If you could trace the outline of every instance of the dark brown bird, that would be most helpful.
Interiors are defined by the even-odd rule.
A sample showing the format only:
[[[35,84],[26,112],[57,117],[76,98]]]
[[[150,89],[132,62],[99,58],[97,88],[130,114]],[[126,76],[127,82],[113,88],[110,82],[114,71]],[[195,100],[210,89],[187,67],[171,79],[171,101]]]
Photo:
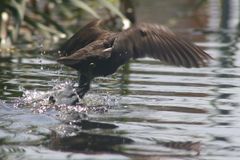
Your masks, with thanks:
[[[158,59],[167,64],[186,67],[198,67],[205,66],[211,57],[200,48],[192,43],[182,38],[177,36],[165,26],[144,23],[136,25],[122,32],[113,32],[101,29],[100,25],[104,22],[101,20],[94,20],[88,24],[70,38],[63,46],[60,51],[63,56],[57,60],[58,62],[76,69],[79,73],[79,87],[76,89],[81,99],[89,89],[91,80],[95,77],[102,76],[106,76],[114,73],[118,68],[120,66],[126,63],[129,59],[133,58],[134,59],[148,56],[153,58]]]

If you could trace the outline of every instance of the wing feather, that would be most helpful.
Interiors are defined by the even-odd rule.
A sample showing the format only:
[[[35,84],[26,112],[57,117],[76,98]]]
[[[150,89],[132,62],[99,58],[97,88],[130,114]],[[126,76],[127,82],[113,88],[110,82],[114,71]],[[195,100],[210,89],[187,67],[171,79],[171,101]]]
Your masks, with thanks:
[[[91,43],[85,47],[78,50],[69,56],[60,57],[57,61],[63,64],[77,69],[79,64],[82,63],[82,64],[86,62],[91,63],[91,62],[93,63],[101,59],[106,59],[110,57],[111,55],[111,48],[109,49],[104,48],[104,42],[101,41],[103,40],[97,40],[96,43]]]
[[[93,21],[89,23],[84,27],[81,29],[76,33],[68,40],[64,43],[62,47],[59,49],[63,57],[64,56],[68,56],[74,53],[78,50],[86,46],[97,39],[103,34],[106,32],[100,28],[99,27],[99,26],[102,22],[102,20],[93,20]]]
[[[147,56],[157,59],[159,59],[164,62],[171,65],[181,66],[188,67],[197,67],[206,66],[207,62],[211,57],[199,47],[189,41],[177,36],[166,27],[158,25],[152,24],[140,24],[118,34],[118,35],[113,44],[113,54],[120,54],[127,53],[130,57],[135,58],[139,58]]]

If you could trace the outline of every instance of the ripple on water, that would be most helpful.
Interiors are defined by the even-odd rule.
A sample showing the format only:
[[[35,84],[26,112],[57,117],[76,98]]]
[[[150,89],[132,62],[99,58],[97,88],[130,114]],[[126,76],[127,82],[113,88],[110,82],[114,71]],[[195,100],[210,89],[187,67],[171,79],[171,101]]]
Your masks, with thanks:
[[[1,143],[0,152],[0,158],[19,159],[60,159],[129,159],[125,155],[134,159],[212,159],[218,160],[233,159],[240,159],[240,136],[239,129],[240,125],[239,92],[240,72],[239,67],[240,62],[238,31],[218,28],[225,16],[220,13],[219,2],[209,0],[210,4],[216,3],[215,9],[210,6],[205,11],[210,10],[216,16],[208,15],[210,22],[203,31],[199,31],[197,36],[192,31],[190,38],[195,39],[209,53],[215,58],[208,67],[187,69],[167,66],[158,61],[146,58],[131,62],[119,69],[117,73],[112,76],[95,79],[92,84],[92,89],[78,105],[54,104],[49,104],[49,96],[68,86],[73,87],[77,81],[77,73],[69,68],[62,67],[48,57],[39,57],[39,53],[29,54],[22,53],[19,57],[0,58],[0,67],[1,99],[7,100],[7,104],[0,101],[0,139]],[[154,4],[146,0],[146,6]],[[59,97],[63,103],[69,101]],[[158,5],[156,15],[160,13]],[[195,22],[187,23],[183,24],[196,24]],[[169,1],[160,1],[165,4]],[[224,1],[223,3],[232,2],[234,1]],[[199,151],[199,157],[195,157]],[[230,18],[233,14],[229,14]],[[155,17],[151,15],[149,18]]]

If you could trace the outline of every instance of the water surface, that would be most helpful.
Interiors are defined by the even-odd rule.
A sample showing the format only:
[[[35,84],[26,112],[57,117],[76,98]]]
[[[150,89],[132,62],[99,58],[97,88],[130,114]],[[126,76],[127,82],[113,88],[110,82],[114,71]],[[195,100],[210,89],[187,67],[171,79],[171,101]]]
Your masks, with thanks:
[[[216,160],[239,159],[240,155],[240,120],[239,113],[240,83],[239,19],[239,14],[235,7],[240,5],[238,1],[232,0],[228,8],[221,7],[220,1],[212,0],[196,9],[195,3],[189,1],[153,2],[146,1],[136,2],[136,13],[138,21],[147,21],[166,24],[175,30],[179,34],[184,35],[199,45],[214,58],[209,67],[186,69],[163,65],[161,62],[148,58],[132,61],[118,70],[113,76],[98,78],[94,80],[91,91],[85,97],[81,105],[75,106],[49,106],[43,101],[33,102],[34,98],[47,94],[55,88],[65,84],[74,84],[77,80],[77,73],[71,69],[57,64],[54,56],[43,53],[49,49],[39,43],[34,49],[19,48],[14,55],[0,59],[0,143],[0,159],[145,159],[212,159]],[[164,8],[164,12],[159,12],[160,7]],[[17,105],[23,101],[30,102]]]

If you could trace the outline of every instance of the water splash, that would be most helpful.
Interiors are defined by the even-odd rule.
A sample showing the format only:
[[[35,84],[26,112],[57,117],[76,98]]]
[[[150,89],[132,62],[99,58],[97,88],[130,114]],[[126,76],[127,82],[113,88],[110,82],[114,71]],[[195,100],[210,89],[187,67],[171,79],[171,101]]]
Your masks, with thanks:
[[[58,111],[64,113],[75,112],[88,114],[86,113],[92,112],[103,113],[108,111],[108,109],[119,104],[118,102],[118,98],[116,97],[109,96],[108,94],[104,95],[98,94],[88,94],[83,98],[85,99],[80,99],[76,93],[74,88],[74,84],[69,81],[67,81],[62,83],[56,82],[56,83],[50,91],[27,90],[23,89],[22,88],[23,94],[23,96],[15,101],[14,106],[20,108],[18,107],[25,108],[30,108],[33,112],[38,113],[44,113],[53,111]]]

